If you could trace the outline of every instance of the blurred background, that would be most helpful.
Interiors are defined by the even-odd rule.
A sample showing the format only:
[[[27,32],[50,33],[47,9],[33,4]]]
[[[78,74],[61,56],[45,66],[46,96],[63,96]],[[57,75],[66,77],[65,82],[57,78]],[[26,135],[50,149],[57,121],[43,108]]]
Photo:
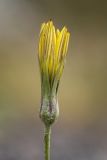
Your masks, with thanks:
[[[37,58],[38,50],[38,38],[40,27],[42,22],[46,22],[51,18],[54,22],[55,26],[61,29],[65,24],[71,33],[71,37],[66,65],[59,89],[60,116],[52,129],[51,156],[53,160],[107,160],[107,4],[106,0],[103,1],[99,0],[50,0],[0,0],[0,160],[43,160],[43,137],[44,127],[39,118],[38,113],[40,105],[40,78]]]

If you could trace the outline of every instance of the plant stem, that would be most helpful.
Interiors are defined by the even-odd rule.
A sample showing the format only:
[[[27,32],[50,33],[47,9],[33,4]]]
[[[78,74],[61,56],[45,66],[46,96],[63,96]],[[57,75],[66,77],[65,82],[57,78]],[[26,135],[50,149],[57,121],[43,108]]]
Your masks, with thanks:
[[[51,131],[51,127],[49,126],[45,126],[44,140],[44,148],[45,160],[50,160],[50,139]]]

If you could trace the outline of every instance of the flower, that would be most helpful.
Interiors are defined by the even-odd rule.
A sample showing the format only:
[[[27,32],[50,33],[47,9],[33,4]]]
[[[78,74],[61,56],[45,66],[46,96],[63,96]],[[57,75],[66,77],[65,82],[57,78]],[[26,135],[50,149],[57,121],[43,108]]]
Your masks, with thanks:
[[[41,77],[41,83],[42,105],[40,106],[44,105],[45,107],[41,107],[41,112],[42,111],[45,109],[46,112],[52,113],[53,109],[54,108],[54,112],[56,107],[53,107],[54,106],[55,106],[56,101],[56,97],[58,89],[59,83],[64,67],[66,57],[67,53],[69,40],[70,34],[67,30],[67,29],[65,26],[60,32],[59,29],[55,29],[55,28],[52,21],[50,19],[50,21],[41,25],[40,35],[39,46],[39,52],[38,56],[40,69]]]

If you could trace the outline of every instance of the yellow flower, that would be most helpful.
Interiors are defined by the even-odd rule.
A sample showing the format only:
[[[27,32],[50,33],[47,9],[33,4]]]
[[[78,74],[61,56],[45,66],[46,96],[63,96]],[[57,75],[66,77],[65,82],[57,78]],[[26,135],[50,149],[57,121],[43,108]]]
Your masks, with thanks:
[[[59,81],[63,71],[64,65],[65,60],[68,48],[68,46],[70,34],[67,30],[67,29],[65,26],[60,32],[59,29],[55,29],[55,28],[52,21],[50,20],[49,22],[45,23],[42,24],[40,32],[39,48],[39,52],[38,56],[40,68],[41,76],[42,89],[43,91],[41,92],[50,93],[57,93],[58,85],[59,85]]]

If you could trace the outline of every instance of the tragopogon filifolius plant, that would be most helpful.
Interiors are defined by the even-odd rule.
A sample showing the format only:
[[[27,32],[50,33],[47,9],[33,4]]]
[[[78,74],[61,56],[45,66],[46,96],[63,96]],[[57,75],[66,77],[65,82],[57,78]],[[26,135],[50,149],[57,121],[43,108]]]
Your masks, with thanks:
[[[67,30],[67,28],[65,27],[60,31],[54,27],[53,22],[50,20],[49,22],[45,23],[42,24],[40,32],[39,47],[39,52],[38,56],[39,62],[40,71],[41,79],[41,98],[40,117],[45,125],[44,145],[45,156],[45,160],[50,160],[50,140],[51,126],[59,115],[59,111],[58,102],[57,96],[60,79],[64,68],[65,61],[68,48],[68,46],[70,34]]]

